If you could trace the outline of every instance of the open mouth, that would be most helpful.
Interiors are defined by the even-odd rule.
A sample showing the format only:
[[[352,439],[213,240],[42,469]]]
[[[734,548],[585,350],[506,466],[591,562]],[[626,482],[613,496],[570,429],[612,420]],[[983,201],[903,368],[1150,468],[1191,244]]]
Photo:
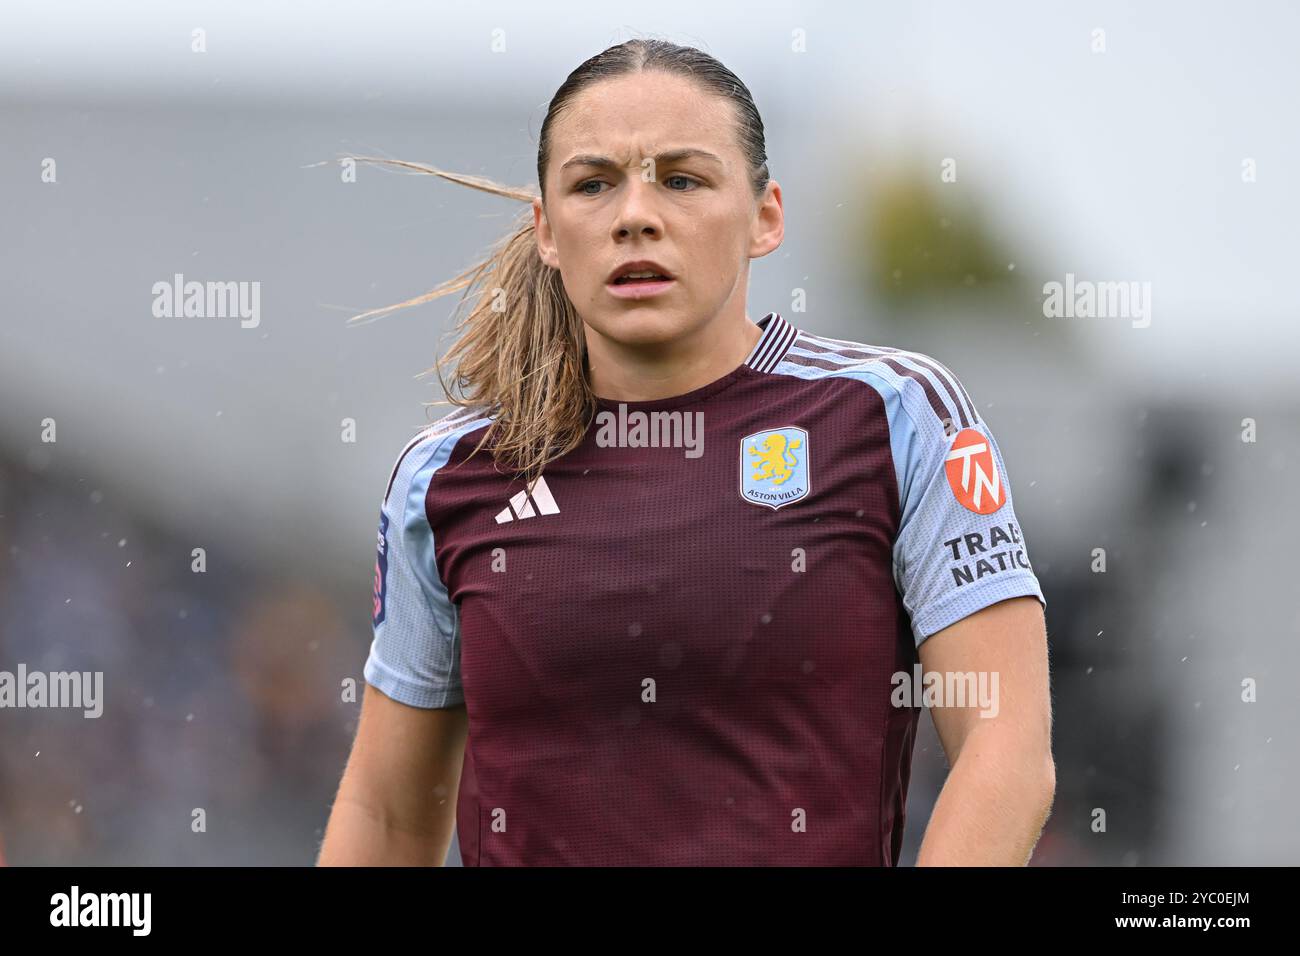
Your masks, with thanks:
[[[621,273],[606,282],[606,291],[613,297],[624,300],[648,300],[665,294],[675,287],[676,280],[672,275],[660,271],[661,265],[652,259],[626,263],[615,272]]]
[[[627,275],[618,277],[612,284],[617,285],[645,284],[668,281],[668,277],[660,274],[651,274],[649,275]]]

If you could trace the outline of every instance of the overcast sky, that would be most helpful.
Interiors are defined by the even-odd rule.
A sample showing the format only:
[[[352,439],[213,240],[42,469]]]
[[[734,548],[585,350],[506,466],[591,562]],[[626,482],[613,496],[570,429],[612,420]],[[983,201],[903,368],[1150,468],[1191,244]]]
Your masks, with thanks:
[[[556,4],[383,2],[6,2],[0,8],[0,97],[22,100],[223,102],[240,107],[408,108],[452,102],[512,111],[533,136],[550,93],[583,58],[633,35],[657,35],[709,49],[746,80],[769,117],[798,116],[798,130],[831,152],[854,146],[883,151],[908,139],[925,143],[935,161],[954,155],[962,176],[985,187],[1004,226],[1092,279],[1152,282],[1153,334],[1127,348],[1154,349],[1173,367],[1182,367],[1233,332],[1240,347],[1260,349],[1261,374],[1289,375],[1288,349],[1300,347],[1300,308],[1291,275],[1300,240],[1300,131],[1293,105],[1300,96],[1300,7],[1285,3],[760,3],[609,3],[573,6],[574,15],[556,16]],[[199,57],[189,50],[193,28],[204,29],[207,52]],[[1256,163],[1257,182],[1241,182],[1242,161]],[[1105,53],[1092,52],[1096,28],[1105,30]]]

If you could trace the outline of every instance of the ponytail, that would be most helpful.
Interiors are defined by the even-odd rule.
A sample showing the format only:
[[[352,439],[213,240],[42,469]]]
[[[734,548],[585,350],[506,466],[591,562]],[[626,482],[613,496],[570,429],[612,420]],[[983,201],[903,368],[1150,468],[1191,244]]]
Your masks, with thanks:
[[[748,88],[732,71],[704,51],[658,39],[633,39],[609,48],[581,63],[566,79],[551,100],[539,136],[537,172],[542,191],[507,187],[484,178],[452,173],[408,161],[352,156],[353,161],[381,164],[432,175],[472,188],[528,203],[515,228],[483,261],[421,296],[355,316],[353,322],[424,302],[460,290],[480,297],[456,328],[458,339],[430,371],[436,371],[447,397],[447,403],[491,414],[492,422],[474,452],[489,444],[494,459],[532,482],[549,462],[581,444],[597,406],[589,384],[585,328],[564,287],[559,271],[541,261],[535,242],[532,201],[544,198],[553,122],[571,107],[582,90],[612,77],[654,71],[685,77],[733,106],[737,141],[746,160],[754,196],[762,196],[769,181],[763,124]],[[457,364],[451,389],[443,379],[443,366]]]
[[[434,175],[477,189],[529,203],[517,219],[515,227],[482,261],[421,296],[354,316],[352,323],[465,290],[461,304],[472,295],[479,299],[456,325],[456,341],[428,372],[436,372],[448,399],[433,403],[480,409],[494,418],[474,452],[488,444],[498,465],[507,467],[530,481],[540,475],[546,463],[574,449],[584,438],[596,405],[586,374],[585,330],[581,319],[565,291],[559,271],[542,262],[535,241],[531,191],[504,186],[487,179],[451,173],[421,164],[368,157],[351,157],[357,161],[387,164]],[[442,372],[448,365],[456,368],[450,387]]]

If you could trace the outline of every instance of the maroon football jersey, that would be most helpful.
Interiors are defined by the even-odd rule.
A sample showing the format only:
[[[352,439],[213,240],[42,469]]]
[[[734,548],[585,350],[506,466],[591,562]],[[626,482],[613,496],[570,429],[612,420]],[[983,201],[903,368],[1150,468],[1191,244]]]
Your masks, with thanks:
[[[461,409],[414,436],[395,462],[382,504],[375,577],[374,638],[364,671],[367,682],[398,701],[421,708],[467,706],[469,731],[456,828],[465,865],[894,865],[899,857],[918,705],[893,705],[894,674],[912,675],[921,641],[972,612],[1013,596],[1044,597],[1030,564],[998,445],[956,376],[930,356],[814,336],[772,312],[761,320],[762,338],[744,363],[715,381],[677,397],[628,403],[602,399],[582,445],[548,465],[531,488],[473,448],[492,419],[487,412]]]

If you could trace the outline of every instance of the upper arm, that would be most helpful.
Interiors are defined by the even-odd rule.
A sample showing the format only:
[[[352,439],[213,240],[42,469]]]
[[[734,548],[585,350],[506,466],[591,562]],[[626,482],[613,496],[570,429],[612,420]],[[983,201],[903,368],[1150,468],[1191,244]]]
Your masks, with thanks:
[[[450,837],[469,727],[459,674],[459,614],[437,569],[434,533],[427,517],[425,500],[434,472],[445,463],[450,443],[443,436],[429,435],[413,440],[400,454],[390,475],[381,506],[374,573],[373,638],[363,670],[366,682],[358,729],[339,791],[339,802],[357,804],[389,830],[438,844]]]
[[[467,714],[463,705],[444,708],[419,708],[400,703],[369,685],[364,692],[358,729],[340,789],[340,799],[352,799],[379,813],[394,829],[449,838],[449,833],[432,833],[454,819],[468,726]]]
[[[1046,627],[1042,605],[1032,597],[1018,597],[987,606],[936,633],[921,644],[919,655],[924,673],[975,675],[977,687],[981,679],[990,691],[991,707],[980,701],[968,706],[937,706],[929,709],[950,764],[955,763],[971,732],[984,723],[1010,736],[1028,761],[1044,763],[1044,771],[1051,772],[1051,715]]]
[[[942,378],[928,394],[914,378],[898,380],[896,405],[890,417],[891,442],[899,485],[900,523],[894,550],[895,579],[910,618],[923,672],[938,671],[941,675],[968,675],[992,692],[999,710],[998,717],[981,717],[984,707],[935,706],[930,710],[950,761],[955,761],[970,731],[981,724],[1016,733],[1016,743],[1050,760],[1050,711],[1044,595],[1029,560],[1027,541],[1015,514],[1008,471],[993,433],[956,377],[930,358],[934,378]]]
[[[919,646],[936,632],[994,603],[1018,596],[1034,596],[1045,607],[1045,598],[1030,562],[1026,539],[1015,513],[1011,484],[996,438],[954,376],[946,375],[965,402],[936,402],[937,387],[928,394],[912,379],[903,380],[890,415],[891,446],[898,480],[900,521],[894,548],[894,574]]]
[[[399,455],[390,474],[380,511],[374,581],[373,638],[363,671],[367,686],[350,772],[354,770],[386,800],[401,799],[400,794],[429,793],[431,788],[449,786],[449,798],[455,799],[468,724],[460,676],[460,615],[438,570],[435,535],[427,514],[427,499],[434,475],[448,460],[456,433],[434,431],[413,439]]]

